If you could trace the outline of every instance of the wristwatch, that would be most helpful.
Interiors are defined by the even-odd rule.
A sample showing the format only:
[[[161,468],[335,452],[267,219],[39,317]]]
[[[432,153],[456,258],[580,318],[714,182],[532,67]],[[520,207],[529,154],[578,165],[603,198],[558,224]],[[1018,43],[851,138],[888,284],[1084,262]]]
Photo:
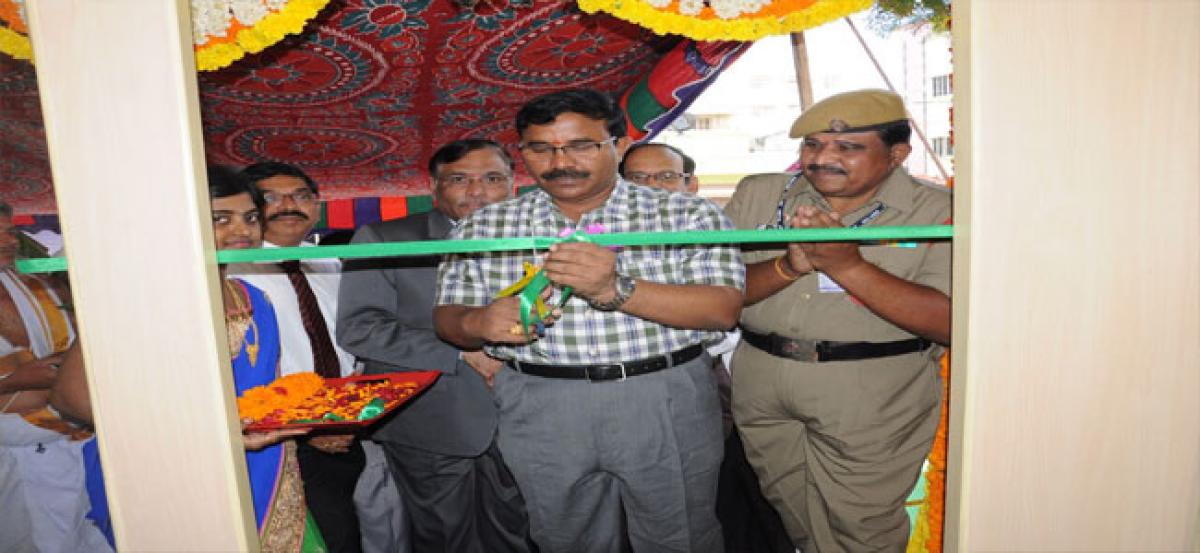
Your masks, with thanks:
[[[616,293],[612,299],[603,303],[595,302],[591,302],[591,306],[597,310],[606,311],[614,311],[620,308],[629,298],[634,292],[636,285],[635,280],[628,276],[618,274],[614,286]]]

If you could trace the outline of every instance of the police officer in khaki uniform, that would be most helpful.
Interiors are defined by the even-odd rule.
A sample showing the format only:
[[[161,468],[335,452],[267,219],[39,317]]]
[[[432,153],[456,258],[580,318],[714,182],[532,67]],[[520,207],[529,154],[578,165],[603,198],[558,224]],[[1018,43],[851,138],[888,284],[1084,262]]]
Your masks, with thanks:
[[[910,528],[904,505],[930,449],[938,422],[940,395],[937,361],[950,337],[950,245],[946,242],[926,243],[798,243],[779,249],[744,252],[747,268],[746,305],[741,318],[744,338],[733,359],[734,416],[765,495],[781,514],[792,540],[806,552],[904,551]],[[914,180],[901,165],[910,152],[910,127],[901,97],[876,89],[835,95],[811,107],[793,125],[789,136],[801,139],[801,173],[754,175],[742,180],[725,211],[739,228],[896,226],[946,224],[952,215],[949,190]]]

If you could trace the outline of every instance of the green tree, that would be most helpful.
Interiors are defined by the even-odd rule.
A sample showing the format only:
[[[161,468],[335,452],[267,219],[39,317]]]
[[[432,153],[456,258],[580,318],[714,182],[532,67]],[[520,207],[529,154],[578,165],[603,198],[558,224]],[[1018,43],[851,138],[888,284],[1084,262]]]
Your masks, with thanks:
[[[878,0],[870,14],[869,25],[877,34],[885,35],[900,27],[913,25],[930,24],[935,32],[945,32],[949,30],[950,18],[950,0]]]

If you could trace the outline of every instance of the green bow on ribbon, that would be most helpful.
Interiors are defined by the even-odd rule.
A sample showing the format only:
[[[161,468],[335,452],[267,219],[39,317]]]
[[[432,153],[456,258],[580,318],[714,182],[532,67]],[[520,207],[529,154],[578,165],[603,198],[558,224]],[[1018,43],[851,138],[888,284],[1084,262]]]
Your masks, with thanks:
[[[545,321],[552,311],[542,298],[544,291],[553,284],[542,269],[526,262],[525,267],[525,276],[517,282],[497,294],[496,298],[500,298],[517,295],[520,301],[520,312],[522,324],[522,330],[526,338],[530,339],[530,328],[535,327],[540,331],[544,326]],[[585,230],[578,230],[554,242],[554,243],[571,242],[594,242]],[[571,287],[563,287],[559,301],[555,308],[562,308],[572,295],[573,291]]]

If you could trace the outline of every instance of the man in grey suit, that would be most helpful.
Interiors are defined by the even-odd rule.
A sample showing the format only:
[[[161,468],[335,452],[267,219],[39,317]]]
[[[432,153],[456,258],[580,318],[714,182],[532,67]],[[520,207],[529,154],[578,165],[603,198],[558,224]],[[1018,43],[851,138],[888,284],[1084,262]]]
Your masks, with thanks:
[[[337,334],[339,344],[365,364],[365,374],[415,370],[440,370],[443,374],[427,392],[410,403],[374,433],[373,438],[384,446],[391,469],[401,487],[412,525],[413,552],[489,552],[528,551],[528,522],[521,496],[495,445],[497,411],[489,390],[492,376],[502,364],[481,351],[462,351],[437,338],[432,321],[438,257],[402,258],[349,261],[344,268],[339,296]],[[436,211],[361,227],[351,243],[395,242],[445,238],[457,222],[482,206],[509,198],[513,186],[512,159],[501,146],[489,140],[470,139],[451,142],[435,152],[428,163],[436,205]]]

